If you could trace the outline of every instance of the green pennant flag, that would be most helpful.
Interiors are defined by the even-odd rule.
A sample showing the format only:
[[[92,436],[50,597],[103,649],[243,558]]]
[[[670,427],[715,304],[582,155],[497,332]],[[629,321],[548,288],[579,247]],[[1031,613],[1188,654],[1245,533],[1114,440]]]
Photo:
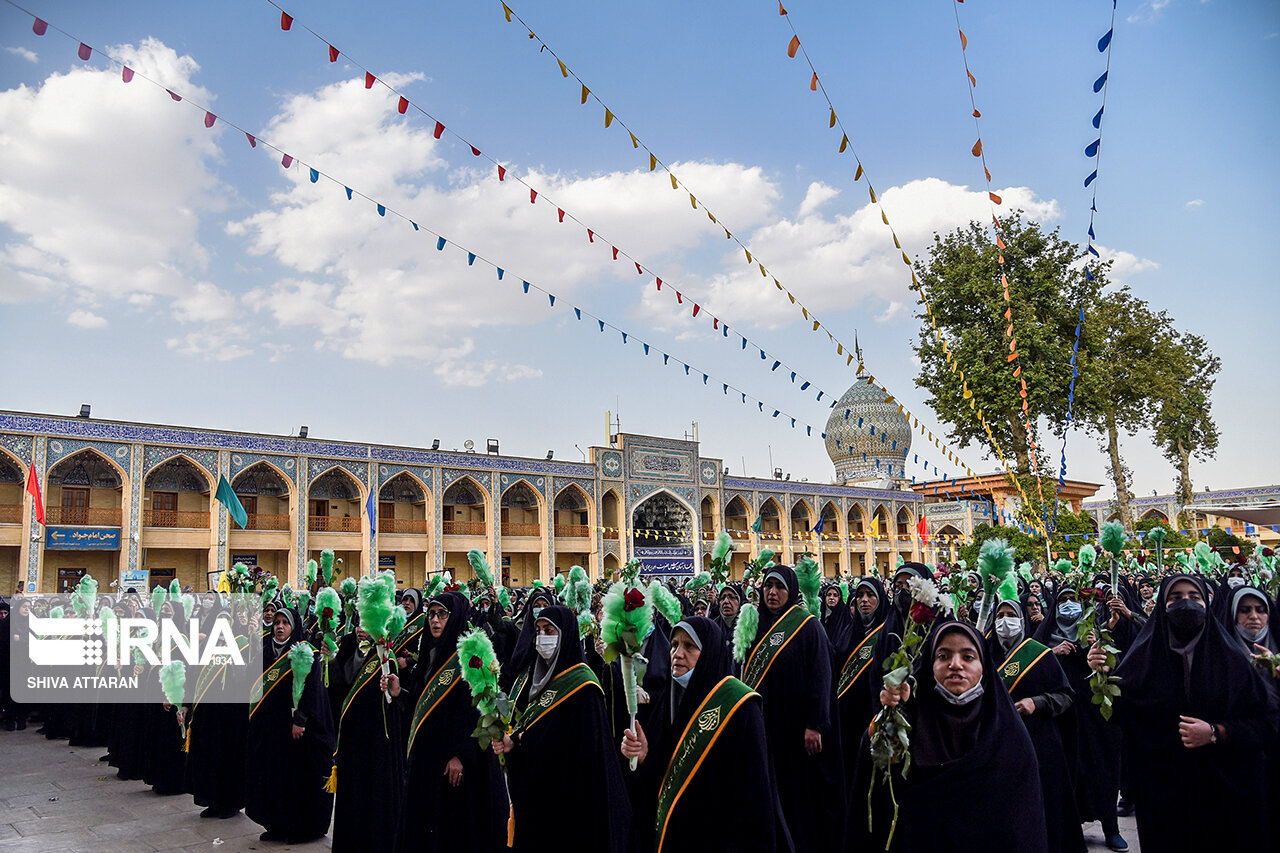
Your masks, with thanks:
[[[756,533],[760,533],[762,528],[762,514],[752,523],[751,527],[752,531]]]
[[[247,527],[247,513],[232,487],[225,477],[220,475],[219,481],[215,495],[216,499],[226,507],[230,515],[243,530]]]

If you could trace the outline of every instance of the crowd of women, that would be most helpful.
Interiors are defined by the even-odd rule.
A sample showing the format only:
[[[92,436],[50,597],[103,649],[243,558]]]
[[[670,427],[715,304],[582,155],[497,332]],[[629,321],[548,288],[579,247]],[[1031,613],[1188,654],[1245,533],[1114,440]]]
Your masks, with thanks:
[[[770,563],[750,589],[733,582],[692,591],[670,585],[681,612],[656,612],[642,642],[645,661],[631,717],[622,667],[551,587],[539,586],[508,599],[491,589],[403,590],[406,628],[390,643],[396,666],[381,667],[374,640],[349,618],[335,652],[292,685],[291,651],[304,640],[322,649],[315,616],[278,599],[264,609],[262,689],[251,704],[50,705],[38,709],[46,737],[103,747],[121,779],[141,779],[159,794],[192,796],[209,820],[243,813],[264,827],[263,841],[302,842],[330,833],[334,850],[563,851],[772,851],[975,850],[1077,853],[1085,849],[1082,825],[1098,821],[1110,849],[1127,850],[1116,816],[1133,810],[1144,853],[1211,850],[1229,841],[1263,851],[1280,841],[1276,639],[1268,628],[1274,590],[1253,564],[1215,572],[1135,571],[1086,579],[1051,570],[1018,578],[1018,593],[982,603],[980,585],[928,621],[912,671],[894,676],[891,663],[915,619],[913,585],[950,586],[948,568],[905,562],[888,577],[827,579],[820,607],[805,607],[795,570]],[[511,732],[481,747],[482,721],[463,678],[459,639],[474,628],[489,636],[501,665],[499,684],[514,710]],[[884,708],[901,712],[906,759],[886,763],[873,723]],[[22,728],[32,710],[5,696],[5,728]],[[137,595],[105,599],[120,615],[147,609]],[[200,619],[224,612],[220,597],[199,597]],[[3,643],[22,642],[6,627]]]

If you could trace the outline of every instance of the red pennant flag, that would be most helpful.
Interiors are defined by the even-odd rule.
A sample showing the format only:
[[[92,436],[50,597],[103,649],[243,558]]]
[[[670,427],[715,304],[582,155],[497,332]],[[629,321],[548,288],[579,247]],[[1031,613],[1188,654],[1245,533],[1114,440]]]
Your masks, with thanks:
[[[256,138],[250,133],[246,132],[246,137],[251,147],[256,148]]]
[[[980,111],[975,108],[973,111],[973,117],[976,118],[981,118],[981,114]]]
[[[498,165],[497,170],[499,181],[505,181],[506,169],[502,165]]]
[[[719,327],[719,323],[718,318],[713,316],[713,329],[718,329]]]
[[[78,49],[78,55],[81,60],[89,61],[92,51],[92,49],[87,45],[81,42]]]
[[[336,62],[339,56],[340,52],[337,48],[331,45],[328,45],[329,59],[330,63]]]
[[[928,533],[927,519],[922,516],[917,523],[917,533],[923,540],[927,541]]]
[[[134,71],[126,66],[122,66],[122,79],[125,84],[131,82],[134,76]]]
[[[43,36],[47,32],[48,24],[41,19],[35,17],[33,24],[32,29],[35,34],[39,36]]]
[[[401,115],[405,114],[409,105],[408,99],[402,96],[399,98],[397,110]]]
[[[286,12],[282,11],[281,14],[281,19],[280,26],[283,31],[289,31],[293,22],[293,17]]]
[[[638,262],[634,262],[637,270],[637,275],[642,275],[644,274],[643,270],[641,266]]]
[[[615,262],[618,258],[618,250],[616,246],[611,247],[613,259]]]
[[[798,35],[794,35],[788,46],[787,53],[790,58],[795,58],[797,51],[800,46],[800,42]]]
[[[974,157],[979,157],[982,155],[982,142],[980,138],[979,138],[972,148],[971,151]]]
[[[682,304],[683,302],[682,294],[678,291],[676,293],[677,300],[679,304]]]
[[[587,233],[589,240],[592,244],[594,241],[594,234],[591,229],[587,229]]]
[[[700,310],[700,306],[696,302],[693,307],[692,316],[696,317]]]
[[[530,200],[531,204],[536,203],[537,191],[531,188],[530,191]]]
[[[283,167],[287,169],[291,167],[294,158],[290,155],[284,154],[281,161]]]
[[[26,491],[32,496],[34,505],[33,507],[35,519],[42,525],[45,525],[45,513],[38,479],[35,472],[34,465],[29,468],[29,472],[26,484]]]
[[[481,156],[481,151],[474,146],[471,146],[471,150],[474,156]]]
[[[811,91],[817,91],[818,85],[818,78],[816,72],[814,72],[811,81],[810,87]]]
[[[206,128],[212,128],[216,121],[216,115],[211,112],[206,111],[204,122]]]
[[[967,74],[972,87],[976,87],[976,79],[971,71],[967,71]]]
[[[788,14],[780,1],[779,3],[779,12],[780,16],[785,16]]]
[[[445,130],[445,126],[441,122],[437,121],[435,125],[434,132],[433,134],[435,139],[440,139],[444,130]]]
[[[366,89],[371,89],[376,79],[376,77],[370,72],[366,72],[365,81],[365,85]]]
[[[656,278],[656,287],[658,291],[660,291],[662,286],[662,282],[661,278]]]
[[[558,208],[558,221],[563,224],[565,213],[563,209]]]

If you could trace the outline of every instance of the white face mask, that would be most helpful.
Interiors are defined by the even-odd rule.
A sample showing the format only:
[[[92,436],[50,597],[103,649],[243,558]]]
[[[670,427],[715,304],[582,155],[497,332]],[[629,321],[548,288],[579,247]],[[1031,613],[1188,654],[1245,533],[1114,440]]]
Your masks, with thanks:
[[[997,617],[995,624],[995,632],[1000,639],[1009,640],[1018,636],[1023,632],[1023,623],[1020,617],[1014,616]]]
[[[560,638],[559,635],[552,635],[540,634],[535,639],[535,648],[538,654],[545,660],[550,660],[557,650]]]
[[[935,689],[936,693],[949,703],[956,706],[964,706],[981,697],[985,691],[982,682],[978,682],[975,686],[963,692],[957,696],[948,691],[943,685],[935,683]]]
[[[1241,577],[1228,577],[1227,582],[1228,586],[1233,589],[1243,586],[1245,583],[1245,578]]]

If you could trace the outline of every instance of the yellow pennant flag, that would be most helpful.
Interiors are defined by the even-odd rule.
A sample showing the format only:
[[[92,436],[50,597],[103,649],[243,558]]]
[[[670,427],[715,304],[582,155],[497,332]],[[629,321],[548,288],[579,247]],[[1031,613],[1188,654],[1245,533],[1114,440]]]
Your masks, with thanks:
[[[842,139],[840,144],[838,153],[844,153],[848,146],[849,142],[847,134],[842,136]]]
[[[847,357],[846,366],[852,365],[851,364],[853,359],[853,355],[851,352]]]
[[[651,172],[655,170],[657,165],[656,156],[651,153],[650,156],[650,164],[649,169]]]
[[[610,110],[606,107],[605,114],[605,128],[609,128],[613,121],[614,116]]]
[[[829,128],[834,128],[837,121],[837,117],[834,108],[832,108],[830,114]]]
[[[695,197],[691,193],[689,197],[690,199],[692,208],[696,210],[697,208],[697,202]]]
[[[869,189],[870,199],[872,203],[877,203],[877,197],[873,187],[869,185]]]
[[[882,209],[882,219],[883,223],[887,226],[890,224],[886,214]]]
[[[838,343],[837,346],[837,353],[843,355],[844,351],[842,343]]]
[[[676,177],[674,174],[670,174],[670,178],[673,190],[678,189],[678,185]]]
[[[714,223],[718,223],[714,215],[709,211],[707,211],[707,214],[710,221]]]
[[[863,167],[860,161],[856,170],[854,178],[855,182],[861,178],[863,174]]]
[[[893,235],[894,242],[896,247],[900,249],[902,248],[899,239],[895,232]]]
[[[908,256],[905,252],[902,252],[902,257],[904,264],[910,266],[911,262]]]
[[[760,270],[763,278],[764,277],[768,278],[768,274],[764,268],[763,264],[758,264]]]
[[[507,22],[512,22],[512,11],[504,2],[502,5],[504,10],[505,18]]]
[[[818,320],[814,320],[813,323],[813,331],[817,331],[820,327],[820,323]]]
[[[752,263],[752,256],[749,250],[744,249],[746,259],[749,264]]]
[[[808,309],[803,306],[802,307],[802,313],[804,316],[807,321],[809,317],[807,310]]]
[[[562,60],[557,60],[559,64],[560,69],[564,78],[568,78],[569,74],[567,68],[565,64]]]
[[[630,133],[631,140],[633,144],[633,149],[638,149],[639,146],[638,141],[634,133]]]
[[[585,105],[590,94],[589,89],[583,84],[581,91],[581,104]]]
[[[787,295],[790,300],[791,304],[795,304],[796,300],[793,294],[789,291],[787,291]]]

